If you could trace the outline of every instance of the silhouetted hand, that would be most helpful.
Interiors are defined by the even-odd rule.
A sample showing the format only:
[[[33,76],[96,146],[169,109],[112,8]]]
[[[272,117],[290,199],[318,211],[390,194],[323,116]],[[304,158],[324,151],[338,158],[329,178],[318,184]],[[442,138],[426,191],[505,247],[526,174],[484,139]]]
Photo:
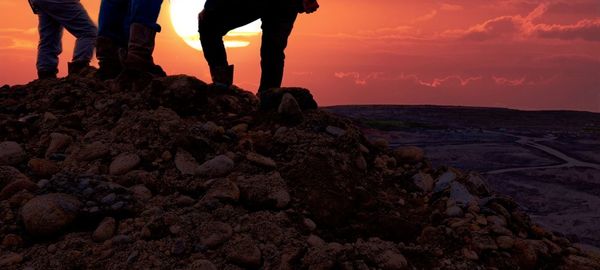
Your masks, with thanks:
[[[303,0],[303,2],[304,12],[308,14],[315,12],[319,7],[317,0]]]

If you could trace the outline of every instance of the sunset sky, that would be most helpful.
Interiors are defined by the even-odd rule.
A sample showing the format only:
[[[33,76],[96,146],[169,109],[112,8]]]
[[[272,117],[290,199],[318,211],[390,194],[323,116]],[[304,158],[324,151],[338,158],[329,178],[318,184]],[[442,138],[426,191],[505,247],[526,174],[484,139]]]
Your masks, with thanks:
[[[288,47],[284,85],[305,87],[311,90],[321,105],[354,104],[432,104],[505,107],[525,109],[570,109],[600,112],[600,0],[594,0],[477,0],[445,1],[423,0],[320,0],[321,8],[316,14],[299,16]],[[35,79],[35,59],[37,40],[37,19],[31,12],[26,0],[0,0],[0,84],[23,84]],[[155,59],[170,74],[189,74],[209,81],[208,68],[200,52],[187,45],[175,32],[169,12],[169,1],[165,1],[159,21],[164,31],[158,35]],[[229,48],[230,62],[236,65],[236,84],[253,92],[257,88],[260,74],[259,63],[260,37],[255,35],[247,48]],[[64,46],[60,69],[63,76],[72,52],[73,38],[65,33]],[[81,0],[95,21],[101,0]],[[177,0],[199,6],[200,0]]]

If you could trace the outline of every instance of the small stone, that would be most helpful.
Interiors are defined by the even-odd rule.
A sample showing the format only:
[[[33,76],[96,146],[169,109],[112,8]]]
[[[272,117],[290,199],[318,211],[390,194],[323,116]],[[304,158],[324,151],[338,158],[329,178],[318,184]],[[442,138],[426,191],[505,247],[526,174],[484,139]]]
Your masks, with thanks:
[[[60,170],[59,166],[54,162],[49,160],[41,159],[31,159],[28,163],[29,168],[30,168],[33,173],[34,174],[41,177],[50,177],[59,172]]]
[[[75,158],[79,161],[92,161],[103,157],[108,155],[110,153],[110,149],[108,145],[105,144],[100,142],[94,142],[94,143],[87,145],[83,147],[76,153]]]
[[[538,258],[535,250],[526,240],[518,239],[514,241],[514,251],[513,255],[516,259],[519,266],[523,269],[536,269],[537,264],[538,262]]]
[[[220,155],[202,164],[198,169],[197,174],[204,176],[213,177],[217,177],[226,175],[232,171],[234,167],[234,161],[225,155]]]
[[[274,207],[278,209],[283,209],[288,205],[291,199],[285,182],[279,173],[275,172],[267,175],[256,175],[258,176],[240,178],[237,182],[241,191],[243,199],[249,206],[256,207]]]
[[[116,221],[114,218],[110,217],[106,217],[99,225],[93,233],[92,235],[92,239],[97,242],[102,242],[112,238],[114,235],[116,227]]]
[[[422,172],[415,175],[414,175],[412,179],[414,184],[422,190],[422,191],[427,193],[432,191],[434,186],[434,181],[430,174],[423,173]]]
[[[412,146],[405,146],[397,148],[396,148],[393,153],[397,161],[402,162],[413,164],[421,162],[424,160],[425,153],[423,149],[418,147]]]
[[[466,248],[463,248],[462,251],[464,257],[470,260],[476,261],[480,259],[479,258],[478,254],[474,251]]]
[[[499,248],[507,250],[512,248],[514,245],[514,240],[512,237],[508,236],[500,236],[496,238],[496,242]]]
[[[3,238],[2,243],[3,246],[8,248],[21,246],[23,243],[23,239],[19,236],[15,234],[8,234]]]
[[[48,253],[52,254],[56,252],[57,250],[57,248],[55,244],[50,244],[47,248]]]
[[[179,196],[176,200],[176,204],[179,206],[188,206],[192,205],[197,201],[192,198],[188,196],[182,195],[183,196]]]
[[[306,218],[303,221],[304,226],[310,231],[314,231],[317,227],[316,223],[310,219]]]
[[[214,199],[224,201],[237,202],[240,197],[240,191],[237,185],[231,181],[227,179],[216,179],[211,185],[204,198],[205,199]]]
[[[446,214],[449,217],[462,217],[464,213],[462,209],[460,207],[456,206],[452,206],[448,208],[447,207]]]
[[[377,138],[372,141],[373,146],[380,150],[380,151],[384,151],[388,149],[389,147],[389,141],[384,138]]]
[[[216,266],[211,262],[207,260],[195,260],[191,265],[191,269],[194,270],[217,270]]]
[[[302,119],[302,111],[297,101],[293,96],[293,95],[289,93],[285,93],[282,98],[278,108],[278,113],[282,115],[287,120],[300,122]]]
[[[326,128],[326,132],[336,137],[340,137],[346,134],[346,132],[345,130],[338,127],[332,126],[327,126]]]
[[[23,190],[26,190],[31,192],[35,191],[39,188],[36,183],[31,182],[30,180],[24,179],[19,179],[5,186],[0,192],[0,200],[8,199],[9,198]]]
[[[129,189],[133,194],[134,198],[141,201],[146,201],[152,198],[152,193],[146,186],[142,185],[137,185],[130,188]]]
[[[225,129],[221,126],[218,125],[213,122],[209,121],[210,122],[204,123],[201,127],[201,129],[206,132],[209,136],[213,137],[217,137],[221,136],[225,133]]]
[[[0,266],[2,267],[6,267],[18,264],[22,262],[23,261],[23,257],[21,254],[15,253],[10,253],[1,257],[0,258]]]
[[[178,239],[180,240],[176,240],[171,249],[171,254],[176,255],[181,255],[185,253],[186,248],[186,244],[184,240]]]
[[[229,224],[221,222],[208,222],[203,224],[200,228],[200,243],[204,246],[211,249],[219,246],[230,239],[233,234],[233,230]]]
[[[179,226],[177,225],[173,225],[169,227],[169,230],[171,234],[176,235],[180,234],[182,230],[183,229]]]
[[[324,240],[317,236],[313,234],[312,234],[308,237],[307,242],[311,247],[318,247],[323,246],[327,243]]]
[[[21,211],[21,216],[27,230],[31,235],[38,236],[52,236],[64,229],[74,221],[78,214],[82,204],[78,199],[70,195],[57,193],[53,193],[36,197],[27,202],[23,207]]]
[[[139,165],[141,161],[140,157],[136,154],[130,153],[122,154],[115,158],[109,167],[109,173],[112,175],[122,175],[128,173]]]
[[[194,175],[199,171],[200,167],[200,166],[192,155],[188,152],[182,149],[178,149],[175,156],[175,163],[176,167],[182,174],[187,175]]]
[[[436,193],[443,191],[450,187],[451,184],[457,177],[455,173],[451,171],[447,171],[439,177],[436,181],[433,192]]]
[[[251,162],[268,168],[276,168],[277,166],[276,162],[270,158],[261,155],[256,153],[251,152],[246,155],[246,159]]]
[[[511,236],[514,234],[510,230],[504,227],[496,225],[494,225],[490,227],[490,231],[496,234],[497,235]]]
[[[18,180],[29,180],[28,177],[23,174],[17,169],[13,167],[9,166],[0,166],[0,190],[1,190],[6,186],[11,183]]]
[[[101,203],[107,205],[112,205],[115,201],[117,197],[115,193],[111,193],[105,196],[101,199]]]
[[[355,159],[355,164],[356,168],[360,170],[361,171],[366,171],[368,168],[368,164],[366,160],[362,154]]]
[[[401,254],[397,252],[391,250],[387,250],[383,252],[379,258],[380,262],[379,265],[381,269],[388,270],[402,270],[407,268],[408,267],[408,263],[405,257]]]
[[[255,242],[249,237],[242,237],[232,242],[229,247],[228,251],[227,259],[231,262],[235,264],[243,267],[252,268],[259,268],[262,264],[262,254],[260,250],[257,246]]]
[[[50,136],[50,143],[45,154],[45,157],[48,158],[53,154],[58,153],[58,152],[63,150],[72,142],[72,138],[69,136],[64,134],[58,133],[51,133]]]
[[[0,143],[0,165],[16,165],[22,162],[26,157],[26,155],[22,147],[18,143],[11,141],[7,141]]]
[[[111,205],[111,209],[114,210],[118,210],[122,209],[125,205],[125,203],[121,201],[117,202]]]

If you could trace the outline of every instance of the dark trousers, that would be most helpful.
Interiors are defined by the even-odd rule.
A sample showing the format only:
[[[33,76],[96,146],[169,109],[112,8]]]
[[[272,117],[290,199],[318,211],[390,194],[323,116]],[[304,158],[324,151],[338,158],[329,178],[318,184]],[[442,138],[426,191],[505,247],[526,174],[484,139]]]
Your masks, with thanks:
[[[118,44],[119,47],[127,47],[130,31],[130,27],[132,23],[140,23],[160,33],[161,27],[157,23],[158,18],[163,0],[102,0],[99,15],[99,26],[98,35],[104,37],[108,37]]]
[[[262,21],[261,66],[262,72],[259,92],[271,88],[280,87],[282,82],[285,56],[284,50],[287,46],[288,38],[291,32],[298,13],[297,1],[287,0],[207,0],[204,11],[199,21],[199,32],[205,58],[211,68],[227,66],[228,64],[223,38],[229,31],[250,23],[258,19]]]

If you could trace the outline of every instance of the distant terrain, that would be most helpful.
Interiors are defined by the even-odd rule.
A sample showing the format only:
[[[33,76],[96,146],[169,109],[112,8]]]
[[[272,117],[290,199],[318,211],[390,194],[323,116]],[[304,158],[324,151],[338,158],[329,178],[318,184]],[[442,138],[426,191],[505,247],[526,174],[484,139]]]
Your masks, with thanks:
[[[424,149],[433,166],[449,165],[460,169],[477,171],[483,173],[489,184],[495,191],[512,196],[537,222],[582,243],[600,246],[600,232],[597,228],[600,221],[600,114],[584,112],[562,111],[523,111],[495,108],[452,107],[440,106],[338,106],[326,108],[328,111],[354,119],[369,136],[386,138],[392,146],[413,145]]]

